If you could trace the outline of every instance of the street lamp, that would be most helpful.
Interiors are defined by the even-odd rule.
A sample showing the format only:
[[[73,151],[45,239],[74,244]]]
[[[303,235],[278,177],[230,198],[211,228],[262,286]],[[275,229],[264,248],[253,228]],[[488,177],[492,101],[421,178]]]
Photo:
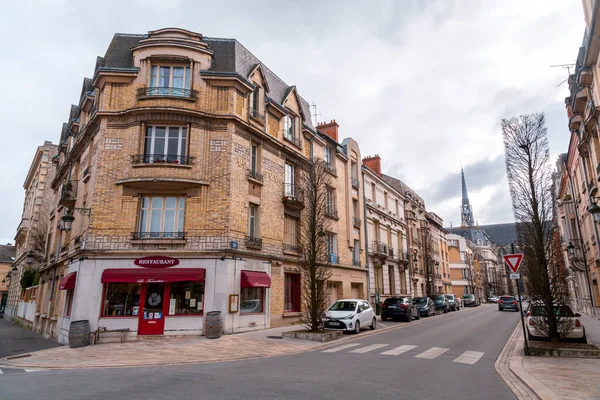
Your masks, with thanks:
[[[6,279],[3,279],[2,282],[3,286],[6,282]]]
[[[34,254],[33,250],[29,250],[27,253],[26,258],[26,264],[31,265],[33,262],[34,258]]]
[[[91,216],[91,208],[79,208],[75,207],[73,208],[67,209],[66,213],[62,216],[61,221],[61,225],[60,229],[64,231],[70,231],[72,227],[72,224],[75,218],[72,211],[76,211],[83,215],[87,216]]]
[[[596,223],[600,223],[600,206],[598,206],[595,202],[588,210],[589,213],[592,214],[593,218]]]
[[[568,253],[571,255],[574,255],[575,246],[571,243],[573,242],[569,242],[569,244],[567,246]]]

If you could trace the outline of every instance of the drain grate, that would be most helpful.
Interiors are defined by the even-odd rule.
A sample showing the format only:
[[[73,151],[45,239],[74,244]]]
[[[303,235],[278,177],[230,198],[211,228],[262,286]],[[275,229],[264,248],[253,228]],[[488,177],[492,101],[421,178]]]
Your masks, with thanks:
[[[272,339],[283,339],[283,336],[267,336],[267,338]]]

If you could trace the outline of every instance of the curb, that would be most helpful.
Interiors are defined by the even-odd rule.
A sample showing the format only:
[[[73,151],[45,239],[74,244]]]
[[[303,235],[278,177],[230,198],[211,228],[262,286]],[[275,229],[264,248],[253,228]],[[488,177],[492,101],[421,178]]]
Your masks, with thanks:
[[[410,323],[404,323],[396,325],[368,331],[355,335],[324,343],[323,344],[310,347],[306,347],[295,350],[289,350],[282,354],[273,354],[242,357],[230,359],[212,360],[203,361],[199,360],[172,362],[164,362],[152,365],[127,364],[104,366],[91,365],[85,366],[71,366],[67,367],[61,366],[51,366],[35,364],[21,365],[14,365],[0,364],[0,368],[22,368],[43,369],[48,371],[63,370],[85,369],[142,368],[199,364],[206,364],[224,362],[244,361],[291,355],[320,350],[338,346],[339,344],[355,340],[374,335],[381,334],[400,329],[421,324],[433,319],[449,315],[449,313],[422,320],[414,321]],[[252,339],[265,342],[269,343],[268,341],[260,339]]]
[[[528,372],[525,369],[523,365],[523,356],[513,356],[509,360],[510,369],[522,382],[542,400],[560,400],[560,397],[540,381]]]

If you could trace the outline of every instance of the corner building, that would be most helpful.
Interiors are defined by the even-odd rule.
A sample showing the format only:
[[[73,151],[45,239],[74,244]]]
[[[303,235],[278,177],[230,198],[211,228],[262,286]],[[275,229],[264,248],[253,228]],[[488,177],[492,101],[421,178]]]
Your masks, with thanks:
[[[330,198],[332,225],[330,253],[340,296],[363,296],[367,285],[365,252],[354,248],[365,243],[362,233],[348,226],[352,195],[351,160],[361,161],[356,142],[337,143],[337,127],[323,126],[323,134],[312,124],[309,107],[295,86],[287,85],[235,39],[209,38],[183,29],[165,28],[143,35],[115,34],[104,57],[98,57],[93,78],[84,80],[79,104],[72,107],[69,125],[61,134],[56,176],[52,183],[56,196],[50,227],[46,271],[52,271],[65,300],[55,320],[59,343],[67,343],[71,320],[89,320],[90,328],[127,329],[129,340],[141,335],[202,335],[207,311],[221,311],[226,334],[261,329],[297,321],[302,309],[300,288],[299,235],[304,200],[298,185],[304,166],[314,155],[328,160],[333,178]]]

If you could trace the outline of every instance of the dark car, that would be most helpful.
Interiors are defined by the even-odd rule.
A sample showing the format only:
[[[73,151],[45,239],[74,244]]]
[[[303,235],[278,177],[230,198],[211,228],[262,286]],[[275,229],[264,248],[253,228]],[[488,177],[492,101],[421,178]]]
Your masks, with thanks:
[[[410,296],[396,296],[385,299],[382,304],[381,309],[381,317],[382,321],[386,321],[388,318],[395,319],[402,319],[407,322],[410,322],[413,318],[418,319],[420,318],[419,313]]]
[[[433,301],[428,297],[413,297],[413,302],[416,306],[418,310],[420,316],[425,316],[427,317],[436,315],[435,305]]]
[[[458,311],[460,307],[459,300],[454,294],[446,294],[445,296],[448,301],[449,305],[451,311]]]
[[[464,296],[463,294],[462,302],[464,307],[475,307],[479,305],[473,294],[465,294]]]
[[[446,295],[440,294],[436,295],[433,295],[429,297],[433,300],[434,304],[436,310],[440,310],[446,313],[449,311],[450,307],[448,301],[445,296]]]
[[[499,311],[502,311],[508,309],[512,310],[519,311],[519,307],[517,299],[513,296],[503,295],[505,296],[501,296],[498,302],[498,307]]]

